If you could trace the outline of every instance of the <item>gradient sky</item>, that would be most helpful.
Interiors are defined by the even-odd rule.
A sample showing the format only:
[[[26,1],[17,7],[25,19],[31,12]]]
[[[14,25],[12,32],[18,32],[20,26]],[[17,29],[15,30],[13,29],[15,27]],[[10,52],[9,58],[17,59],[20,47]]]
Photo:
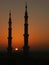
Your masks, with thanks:
[[[13,48],[19,47],[17,48],[22,49],[24,42],[23,38],[24,39],[23,35],[24,33],[24,22],[25,8],[25,4],[26,0],[0,0],[0,51],[2,48],[2,50],[7,48],[8,42],[8,38],[7,40],[8,34],[8,27],[9,15],[9,11],[11,8],[12,14],[12,35],[13,39],[12,40],[12,44]],[[29,21],[28,19],[29,27],[29,45],[31,49],[36,50],[36,49],[39,50],[37,49],[44,50],[42,49],[47,50],[49,50],[49,0],[29,0],[27,1],[28,7],[28,11]]]

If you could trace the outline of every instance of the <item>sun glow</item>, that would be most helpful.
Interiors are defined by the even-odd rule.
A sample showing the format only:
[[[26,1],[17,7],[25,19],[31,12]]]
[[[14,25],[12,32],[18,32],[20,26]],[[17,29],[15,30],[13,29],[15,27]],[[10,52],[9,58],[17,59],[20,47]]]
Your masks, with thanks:
[[[16,51],[18,51],[18,48],[15,48]]]

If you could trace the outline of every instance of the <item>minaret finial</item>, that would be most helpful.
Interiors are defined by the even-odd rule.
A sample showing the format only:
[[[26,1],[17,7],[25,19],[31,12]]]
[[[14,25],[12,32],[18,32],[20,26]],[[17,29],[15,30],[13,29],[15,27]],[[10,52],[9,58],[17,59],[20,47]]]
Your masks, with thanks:
[[[9,16],[11,19],[11,8],[9,11]]]
[[[27,0],[26,2],[26,6],[25,7],[27,12]]]
[[[26,2],[26,9],[27,7],[27,0]]]
[[[25,11],[25,18],[27,16],[28,18],[27,6],[27,2],[26,0]]]

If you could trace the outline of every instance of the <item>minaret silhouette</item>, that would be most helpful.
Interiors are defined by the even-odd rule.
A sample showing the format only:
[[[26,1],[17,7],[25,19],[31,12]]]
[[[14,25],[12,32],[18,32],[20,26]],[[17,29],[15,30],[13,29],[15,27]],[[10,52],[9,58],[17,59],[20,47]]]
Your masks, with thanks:
[[[8,34],[8,53],[10,54],[12,51],[12,26],[11,15],[11,11],[10,9],[9,16],[9,20],[8,25],[9,23]]]
[[[24,54],[28,54],[29,50],[28,41],[28,35],[29,37],[28,30],[28,15],[27,8],[27,4],[26,2],[25,10],[25,14],[24,18],[25,18],[24,30],[24,45],[23,50]]]

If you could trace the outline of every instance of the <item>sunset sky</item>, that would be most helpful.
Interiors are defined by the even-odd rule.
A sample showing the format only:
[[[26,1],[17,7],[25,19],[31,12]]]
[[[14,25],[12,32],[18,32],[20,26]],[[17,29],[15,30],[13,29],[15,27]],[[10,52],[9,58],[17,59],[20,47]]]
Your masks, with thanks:
[[[8,27],[9,15],[9,11],[11,8],[11,12],[12,16],[11,15],[12,19],[12,47],[14,48],[19,47],[17,48],[22,49],[24,44],[24,36],[23,38],[24,30],[24,24],[25,20],[24,22],[25,8],[25,4],[26,0],[0,0],[0,50],[6,49],[8,44],[8,38],[7,40],[8,36]],[[28,9],[28,13],[29,19],[28,17],[29,31],[29,45],[32,50],[49,50],[49,0],[27,0]]]

